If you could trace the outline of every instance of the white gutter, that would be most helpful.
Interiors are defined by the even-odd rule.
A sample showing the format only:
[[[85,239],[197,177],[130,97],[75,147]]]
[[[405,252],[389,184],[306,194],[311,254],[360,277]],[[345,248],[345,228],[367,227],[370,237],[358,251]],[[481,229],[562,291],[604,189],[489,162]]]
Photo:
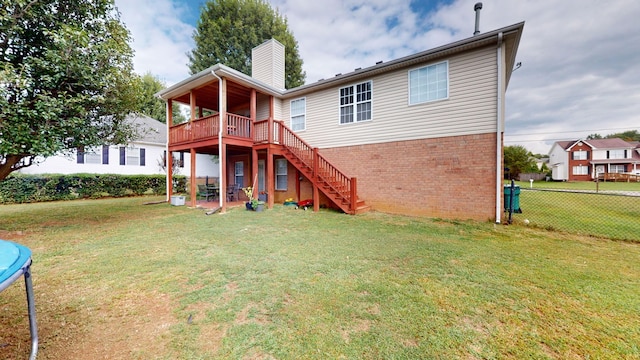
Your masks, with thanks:
[[[223,121],[222,116],[221,110],[222,104],[222,79],[216,75],[212,69],[211,74],[219,81],[219,110],[218,108],[219,118],[218,146],[219,150],[218,159],[219,167],[218,165],[219,175],[219,205],[221,209],[223,205],[223,201],[222,197],[223,195],[222,168],[222,158],[221,154],[222,150],[222,128],[223,130],[222,121]],[[226,185],[224,189],[225,197],[226,195]],[[225,186],[226,182],[225,180]]]
[[[497,225],[501,223],[501,216],[502,212],[501,205],[501,201],[503,193],[502,179],[503,175],[502,156],[502,125],[503,121],[502,108],[502,47],[503,32],[498,33],[497,60],[497,112],[496,147],[497,145],[496,154],[496,221]]]

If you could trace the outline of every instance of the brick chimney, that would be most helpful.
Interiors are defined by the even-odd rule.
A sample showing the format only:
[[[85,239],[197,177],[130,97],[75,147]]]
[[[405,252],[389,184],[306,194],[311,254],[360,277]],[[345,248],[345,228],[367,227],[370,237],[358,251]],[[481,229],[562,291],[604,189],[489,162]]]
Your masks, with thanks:
[[[285,89],[285,46],[273,38],[252,49],[252,77],[257,80],[261,81],[277,89]]]

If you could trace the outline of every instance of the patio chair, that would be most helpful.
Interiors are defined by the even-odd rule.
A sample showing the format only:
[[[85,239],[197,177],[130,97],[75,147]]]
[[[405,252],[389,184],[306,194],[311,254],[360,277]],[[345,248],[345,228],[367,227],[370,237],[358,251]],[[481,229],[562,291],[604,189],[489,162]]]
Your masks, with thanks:
[[[210,197],[214,199],[216,194],[214,190],[206,185],[198,185],[197,199],[199,197],[204,197],[208,202]]]

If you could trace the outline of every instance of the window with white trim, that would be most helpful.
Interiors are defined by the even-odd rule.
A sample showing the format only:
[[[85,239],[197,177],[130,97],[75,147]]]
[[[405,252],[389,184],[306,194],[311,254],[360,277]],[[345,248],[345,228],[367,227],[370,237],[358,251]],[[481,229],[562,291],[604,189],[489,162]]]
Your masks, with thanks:
[[[572,152],[573,160],[587,160],[588,156],[588,152],[580,149],[580,150]]]
[[[127,147],[120,147],[120,165],[135,166],[145,166],[145,148]]]
[[[276,159],[275,163],[276,167],[276,185],[275,190],[287,190],[288,177],[287,174],[287,159]]]
[[[290,117],[291,129],[294,131],[300,131],[306,129],[306,98],[302,98],[300,99],[292,100],[290,103]]]
[[[93,147],[85,151],[84,156],[85,156],[84,161],[87,164],[102,164],[102,148]]]
[[[340,124],[344,124],[370,120],[372,119],[372,81],[365,82],[350,86],[344,87],[340,89]]]
[[[409,71],[409,104],[411,105],[448,98],[448,61],[443,62],[427,66]]]
[[[610,165],[609,172],[612,173],[624,173],[625,171],[625,165]]]
[[[589,174],[588,170],[588,166],[584,166],[581,165],[577,166],[573,166],[573,175],[587,175]]]
[[[235,170],[234,174],[235,184],[240,187],[244,187],[244,163],[241,161],[237,161],[239,162],[235,162]]]
[[[608,153],[608,159],[625,159],[626,157],[626,151],[623,149],[620,149],[616,150],[609,150]]]

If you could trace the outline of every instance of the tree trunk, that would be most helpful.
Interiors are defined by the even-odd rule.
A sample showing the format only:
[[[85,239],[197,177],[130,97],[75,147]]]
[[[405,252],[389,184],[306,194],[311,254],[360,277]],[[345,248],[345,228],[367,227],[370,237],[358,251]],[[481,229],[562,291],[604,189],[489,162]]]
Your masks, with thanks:
[[[19,163],[22,159],[26,157],[25,155],[6,155],[4,158],[5,161],[0,165],[0,181],[1,181],[8,177],[12,172],[26,166],[21,166],[15,167],[15,165]]]

